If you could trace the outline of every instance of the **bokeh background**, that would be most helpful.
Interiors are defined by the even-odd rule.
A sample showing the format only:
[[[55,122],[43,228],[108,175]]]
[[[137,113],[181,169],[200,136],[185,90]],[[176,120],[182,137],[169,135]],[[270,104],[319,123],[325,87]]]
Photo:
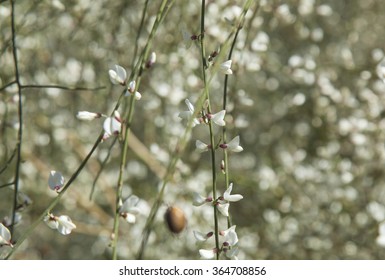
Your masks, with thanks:
[[[233,75],[229,77],[229,103],[226,117],[228,138],[240,135],[244,152],[230,155],[230,177],[234,185],[233,193],[241,193],[244,199],[229,206],[239,238],[239,259],[385,259],[383,236],[378,229],[385,220],[385,119],[385,83],[376,75],[376,67],[384,57],[385,35],[385,7],[382,0],[329,1],[311,0],[256,0],[248,12],[233,53]],[[16,2],[16,32],[21,80],[24,85],[59,85],[67,87],[104,88],[100,90],[65,90],[53,88],[23,88],[24,129],[21,172],[21,191],[33,201],[23,212],[14,236],[16,240],[42,212],[56,195],[47,186],[49,170],[58,170],[68,179],[85,157],[101,131],[103,120],[86,122],[76,119],[76,113],[83,110],[110,114],[122,89],[109,83],[108,70],[116,63],[129,70],[136,58],[134,45],[145,1],[33,0]],[[200,28],[200,1],[176,1],[158,32],[151,50],[157,53],[157,64],[145,72],[139,90],[144,96],[136,105],[132,131],[138,141],[131,142],[124,186],[124,197],[134,194],[140,197],[142,211],[135,224],[121,223],[119,258],[135,258],[147,214],[158,192],[162,172],[172,157],[175,145],[185,127],[178,117],[178,112],[187,110],[183,99],[197,100],[202,88],[199,48],[193,43],[189,48],[183,40],[182,28],[195,35]],[[68,214],[78,227],[69,236],[63,236],[41,223],[13,256],[18,259],[111,259],[110,244],[121,148],[110,139],[100,145],[83,171],[53,211],[55,215]],[[145,253],[147,259],[199,259],[198,249],[215,247],[211,240],[206,244],[195,244],[192,230],[207,232],[213,229],[212,209],[208,206],[192,207],[191,192],[210,194],[211,170],[209,155],[195,152],[195,139],[208,142],[207,126],[193,128],[189,143],[180,160],[172,181],[168,187]],[[4,86],[15,80],[11,43],[10,6],[9,1],[0,1],[0,138],[0,186],[13,181],[15,160],[6,165],[14,150],[17,133],[17,88]],[[232,28],[224,18],[233,19],[240,15],[243,1],[207,1],[205,40],[208,54],[218,48],[225,40]],[[188,221],[187,229],[179,235],[170,234],[162,215],[170,204],[183,208]],[[149,1],[148,12],[139,42],[139,53],[143,47],[161,1]],[[210,90],[214,110],[220,111],[223,92],[224,76],[218,74],[211,84]],[[12,210],[12,188],[0,187],[0,220],[5,220]],[[219,176],[219,192],[225,191],[223,177]],[[5,255],[9,248],[1,247],[0,256]],[[102,164],[110,151],[108,162]],[[94,185],[95,190],[91,200],[90,195]],[[219,224],[225,228],[225,218]]]

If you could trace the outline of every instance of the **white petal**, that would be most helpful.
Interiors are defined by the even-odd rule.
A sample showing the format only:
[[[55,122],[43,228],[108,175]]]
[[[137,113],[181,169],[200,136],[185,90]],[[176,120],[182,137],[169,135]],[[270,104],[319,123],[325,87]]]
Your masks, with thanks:
[[[118,113],[114,115],[116,116],[114,117],[107,117],[103,124],[103,128],[106,134],[107,134],[110,136],[116,133],[120,133],[121,127],[121,123],[116,117]],[[117,112],[116,110],[115,112]]]
[[[380,235],[384,235],[385,237],[385,222],[383,222],[379,224],[379,233]]]
[[[189,111],[182,111],[184,112],[180,112],[178,115],[178,117],[182,119],[187,120],[192,116],[192,113]]]
[[[150,54],[149,61],[150,66],[151,65],[155,63],[156,61],[156,54],[157,53],[153,52]]]
[[[64,215],[63,215],[58,218],[58,227],[57,229],[61,234],[66,235],[70,234],[72,230],[76,228],[76,226],[68,216]]]
[[[232,62],[232,60],[230,60],[223,62],[220,66],[220,71],[221,69],[222,73],[229,75],[232,74],[231,66]]]
[[[126,70],[122,67],[118,65],[116,65],[113,67],[114,68],[109,70],[109,75],[110,79],[113,84],[125,84],[125,79],[126,81],[127,75]]]
[[[199,140],[196,140],[196,148],[197,148],[199,152],[203,152],[208,150],[208,145]]]
[[[11,240],[11,236],[10,232],[7,227],[5,227],[1,222],[0,224],[0,245],[11,245],[10,240]]]
[[[193,194],[193,205],[196,206],[200,206],[207,202],[205,197],[201,196],[199,193],[195,192]]]
[[[200,249],[199,252],[200,256],[205,259],[213,259],[215,256],[214,250],[210,250]]]
[[[193,114],[194,112],[194,107],[191,102],[187,99],[185,99],[185,102],[188,107],[189,111]]]
[[[49,227],[52,229],[57,229],[58,227],[58,222],[49,215],[48,215],[44,217],[44,221],[47,225]]]
[[[239,194],[237,194],[231,195],[232,188],[233,184],[231,183],[229,186],[229,187],[225,192],[223,196],[225,200],[231,202],[235,202],[240,200],[243,199],[243,196]]]
[[[238,239],[237,235],[235,231],[236,227],[236,225],[233,225],[233,226],[223,232],[223,234],[225,237],[225,241],[229,243],[229,246],[234,246],[237,242],[238,244]]]
[[[135,223],[136,221],[136,216],[132,214],[128,213],[126,213],[126,218],[125,218],[128,223]]]
[[[136,100],[140,100],[142,96],[139,92],[136,91],[134,95]]]
[[[197,231],[193,231],[194,236],[197,241],[202,242],[206,241],[208,239],[207,234],[202,233]]]
[[[59,190],[63,187],[64,183],[64,178],[61,173],[53,170],[49,172],[51,173],[50,174],[48,180],[48,184],[50,189],[55,190]]]
[[[78,119],[83,120],[94,120],[94,119],[99,117],[101,116],[100,114],[86,111],[79,111],[76,116]]]
[[[227,217],[229,216],[229,203],[226,203],[222,204],[218,204],[217,207],[218,211],[223,215]]]
[[[243,151],[243,148],[239,145],[240,139],[240,137],[238,136],[234,137],[227,145],[227,146],[231,151],[235,152],[239,152]]]
[[[119,84],[118,77],[117,73],[113,70],[109,70],[108,74],[109,72],[110,81],[114,84]]]
[[[136,81],[134,80],[135,81],[131,81],[129,84],[129,85],[128,89],[131,93],[135,91],[136,85]]]
[[[378,245],[382,247],[385,247],[385,235],[379,235],[376,239],[377,246]]]
[[[226,111],[225,110],[221,110],[221,111],[213,115],[212,116],[212,121],[218,125],[221,126],[225,126],[225,122],[224,119]]]

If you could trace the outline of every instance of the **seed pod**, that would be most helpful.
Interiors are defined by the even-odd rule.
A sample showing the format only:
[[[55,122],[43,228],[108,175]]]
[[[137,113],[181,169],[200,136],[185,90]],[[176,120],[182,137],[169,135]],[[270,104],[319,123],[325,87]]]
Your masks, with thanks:
[[[164,217],[169,229],[172,233],[178,234],[182,232],[184,229],[187,223],[184,213],[180,208],[174,206],[170,206],[167,210]]]

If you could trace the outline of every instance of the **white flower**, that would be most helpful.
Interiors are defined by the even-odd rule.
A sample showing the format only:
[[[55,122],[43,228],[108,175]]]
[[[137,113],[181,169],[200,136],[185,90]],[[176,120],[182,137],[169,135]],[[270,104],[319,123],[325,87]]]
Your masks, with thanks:
[[[63,235],[67,235],[71,233],[72,230],[76,228],[76,226],[68,216],[64,215],[63,215],[59,217],[57,221],[58,221],[58,226],[57,230]]]
[[[376,242],[379,246],[384,247],[385,247],[385,222],[383,222],[379,224],[379,234],[376,239]]]
[[[229,246],[233,246],[237,244],[238,242],[238,237],[236,231],[235,233],[236,225],[234,225],[232,226],[226,230],[220,232],[220,236],[221,235],[225,237],[225,241],[228,245]]]
[[[64,178],[61,173],[53,170],[49,172],[51,173],[50,174],[48,180],[48,184],[50,189],[55,191],[59,191],[64,185]]]
[[[228,60],[224,62],[220,65],[220,71],[225,74],[227,75],[231,75],[233,73],[231,69],[232,61],[233,60]]]
[[[231,205],[227,202],[223,203],[221,203],[217,204],[217,208],[220,213],[226,217],[230,216],[229,215],[229,205]]]
[[[140,213],[140,209],[137,207],[139,200],[138,196],[132,195],[130,197],[126,199],[119,211],[120,215],[124,218],[125,218],[128,223],[135,223],[136,221],[136,215]]]
[[[224,119],[226,111],[225,110],[221,110],[221,111],[217,113],[210,116],[210,118],[213,122],[219,126],[225,126],[225,122]]]
[[[70,234],[72,230],[76,228],[76,226],[68,216],[64,215],[58,217],[53,215],[54,214],[49,214],[44,218],[44,222],[52,229],[57,229],[62,235],[66,235]]]
[[[230,183],[229,187],[228,188],[225,192],[223,196],[224,200],[228,201],[229,202],[235,202],[240,200],[243,199],[243,196],[239,194],[237,194],[231,195],[232,187],[233,187],[233,183]]]
[[[206,241],[209,238],[214,234],[211,232],[204,234],[206,233],[202,233],[197,231],[193,231],[194,236],[197,241],[202,242]]]
[[[125,96],[129,96],[133,94],[134,94],[134,96],[136,100],[140,100],[142,96],[137,90],[136,92],[136,81],[131,81],[129,84],[128,88],[125,94]]]
[[[0,225],[0,246],[5,245],[13,247],[13,246],[11,242],[11,236],[10,232],[7,227],[5,227],[1,222]]]
[[[105,136],[103,138],[105,139],[111,136],[112,135],[116,135],[120,133],[121,129],[121,122],[120,115],[118,111],[114,111],[114,117],[107,117],[103,124],[103,128],[105,132]]]
[[[93,120],[97,118],[99,118],[103,115],[101,113],[97,113],[85,111],[79,111],[76,116],[78,119],[83,120]]]
[[[180,112],[178,116],[182,119],[187,120],[189,120],[194,114],[194,107],[188,99],[185,99],[185,102],[189,110],[187,111]],[[192,127],[196,126],[196,125],[200,124],[200,122],[198,118],[194,118],[193,120]]]
[[[199,252],[200,256],[205,259],[213,259],[215,257],[215,253],[213,249],[209,250],[204,249],[200,249]]]
[[[152,67],[152,66],[156,61],[156,53],[154,52],[152,52],[149,57],[148,61],[146,63],[146,68],[148,68]]]
[[[205,203],[211,202],[212,200],[212,198],[210,197],[204,197],[198,193],[196,192],[194,192],[193,195],[193,205],[196,206],[200,206],[204,204]]]
[[[239,152],[243,151],[243,148],[239,145],[240,139],[240,137],[239,136],[235,136],[230,142],[226,144],[221,144],[220,147],[224,149],[228,149],[233,152]]]
[[[210,146],[206,144],[199,140],[196,140],[196,147],[199,152],[203,152],[208,151],[209,147]]]
[[[115,84],[125,85],[127,76],[126,70],[122,67],[118,65],[114,65],[114,67],[113,68],[109,70],[109,76],[112,83]]]

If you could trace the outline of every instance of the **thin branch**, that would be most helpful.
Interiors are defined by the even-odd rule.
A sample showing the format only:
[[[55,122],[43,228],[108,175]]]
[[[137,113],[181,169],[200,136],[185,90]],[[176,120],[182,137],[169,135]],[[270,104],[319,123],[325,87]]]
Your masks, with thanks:
[[[11,21],[12,43],[12,49],[15,71],[15,81],[18,87],[18,114],[19,122],[17,139],[16,148],[16,158],[14,184],[13,206],[12,215],[12,221],[10,227],[11,236],[12,235],[16,218],[17,204],[17,197],[18,193],[20,176],[21,154],[22,145],[23,125],[23,119],[22,96],[20,78],[18,63],[17,51],[16,46],[16,41],[15,18],[15,5],[14,0],[11,0]]]

